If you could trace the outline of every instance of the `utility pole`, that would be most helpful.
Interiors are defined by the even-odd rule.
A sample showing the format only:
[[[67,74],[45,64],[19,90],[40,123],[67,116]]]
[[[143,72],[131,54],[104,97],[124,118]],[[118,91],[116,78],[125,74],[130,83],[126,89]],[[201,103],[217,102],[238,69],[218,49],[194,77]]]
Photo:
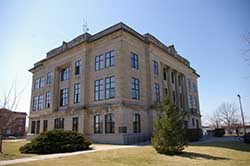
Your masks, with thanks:
[[[243,111],[242,107],[241,98],[241,97],[238,93],[237,97],[238,95],[240,107],[242,119],[243,125],[243,133],[245,137],[246,131],[245,124]]]

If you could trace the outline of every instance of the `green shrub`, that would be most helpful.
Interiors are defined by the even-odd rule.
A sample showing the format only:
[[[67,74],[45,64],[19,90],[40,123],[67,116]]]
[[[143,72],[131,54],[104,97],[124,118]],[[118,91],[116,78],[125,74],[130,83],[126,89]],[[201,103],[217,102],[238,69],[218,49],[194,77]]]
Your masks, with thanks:
[[[225,134],[225,129],[223,128],[216,128],[214,131],[214,136],[217,137],[223,137]]]
[[[183,126],[184,126],[184,112],[180,111],[177,106],[171,105],[168,99],[164,98],[163,102],[161,103],[159,108],[160,112],[160,115],[156,121],[154,125],[154,129],[153,133],[152,142],[153,146],[159,154],[160,153],[164,154],[173,155],[181,152],[184,150],[184,146],[187,145],[186,132]]]
[[[19,149],[21,153],[25,153],[46,154],[57,153],[70,152],[84,150],[88,149],[91,144],[89,140],[85,138],[83,134],[73,131],[54,130],[42,133],[35,138],[29,143],[23,146]]]

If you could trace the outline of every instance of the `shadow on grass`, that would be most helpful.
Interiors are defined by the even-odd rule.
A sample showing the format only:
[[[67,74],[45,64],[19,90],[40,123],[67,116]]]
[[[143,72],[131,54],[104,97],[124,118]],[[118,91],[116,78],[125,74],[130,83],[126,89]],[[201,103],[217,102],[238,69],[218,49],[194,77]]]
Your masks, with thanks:
[[[215,160],[230,160],[229,158],[221,157],[214,156],[206,154],[197,153],[191,152],[184,152],[179,155],[177,156],[184,157],[192,159],[200,159]]]
[[[246,152],[250,152],[250,144],[249,144],[242,142],[226,141],[228,142],[218,142],[202,143],[190,145],[188,146],[197,146],[210,147],[214,147],[225,148],[235,150]]]

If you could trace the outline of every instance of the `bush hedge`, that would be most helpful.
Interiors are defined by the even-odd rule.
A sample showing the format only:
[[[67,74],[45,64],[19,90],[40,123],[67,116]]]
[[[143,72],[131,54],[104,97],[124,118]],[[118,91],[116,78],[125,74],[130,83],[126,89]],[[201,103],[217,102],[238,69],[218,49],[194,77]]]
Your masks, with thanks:
[[[186,130],[188,141],[192,142],[195,141],[199,141],[199,140],[202,136],[202,130],[200,129],[186,129]]]
[[[85,138],[83,134],[73,131],[54,130],[42,133],[35,138],[29,143],[26,144],[19,149],[21,153],[25,153],[46,154],[57,153],[70,152],[84,150],[88,149],[91,144],[89,140]]]
[[[214,136],[217,137],[223,137],[225,134],[225,129],[223,128],[216,128],[214,131]]]

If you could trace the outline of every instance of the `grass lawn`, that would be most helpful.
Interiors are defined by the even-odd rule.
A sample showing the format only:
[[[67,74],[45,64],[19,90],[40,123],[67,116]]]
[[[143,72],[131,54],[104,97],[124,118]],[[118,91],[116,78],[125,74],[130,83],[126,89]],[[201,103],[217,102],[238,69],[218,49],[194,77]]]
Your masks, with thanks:
[[[28,141],[22,140],[23,141],[15,140],[4,140],[3,143],[3,151],[2,155],[0,152],[0,161],[3,160],[8,160],[13,159],[26,157],[31,156],[33,155],[27,154],[21,154],[19,151],[19,147],[20,147],[25,144],[29,142]]]
[[[21,166],[25,165],[30,166],[36,165],[37,166],[69,166],[73,165],[76,166],[91,165],[96,166],[100,165],[107,166],[124,166],[128,165],[139,166],[146,166],[150,165],[159,166],[163,166],[167,165],[176,166],[182,165],[189,166],[197,165],[201,166],[205,165],[220,166],[246,166],[250,165],[250,145],[242,143],[236,142],[219,142],[217,143],[210,143],[197,145],[193,145],[186,148],[184,153],[180,155],[174,156],[170,156],[158,154],[151,146],[145,146],[133,148],[121,149],[105,151],[101,151],[93,153],[83,154],[75,156],[66,157],[62,158],[50,159],[25,163],[15,164],[15,166]]]

